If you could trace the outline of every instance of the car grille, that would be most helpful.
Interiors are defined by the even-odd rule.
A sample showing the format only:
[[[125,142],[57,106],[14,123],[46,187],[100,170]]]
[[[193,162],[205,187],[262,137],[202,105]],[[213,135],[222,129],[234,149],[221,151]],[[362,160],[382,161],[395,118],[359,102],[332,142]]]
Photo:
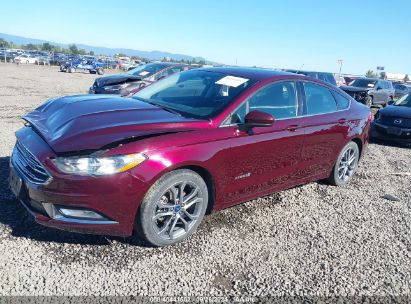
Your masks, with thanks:
[[[48,182],[51,178],[50,174],[47,172],[43,166],[21,143],[17,142],[14,148],[12,156],[12,164],[21,175],[28,181],[34,184],[44,184]]]
[[[411,119],[409,118],[402,118],[387,116],[381,115],[379,121],[381,123],[385,125],[400,127],[405,128],[411,128]]]

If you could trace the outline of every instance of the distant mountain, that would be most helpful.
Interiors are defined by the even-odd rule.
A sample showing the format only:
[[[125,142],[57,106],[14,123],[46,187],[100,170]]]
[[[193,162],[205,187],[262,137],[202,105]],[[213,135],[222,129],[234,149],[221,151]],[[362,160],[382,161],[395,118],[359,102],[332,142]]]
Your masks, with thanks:
[[[209,61],[208,61],[201,57],[195,57],[187,55],[181,54],[175,54],[167,52],[159,51],[143,51],[131,49],[117,48],[111,48],[85,45],[75,43],[79,49],[84,49],[87,51],[92,51],[96,54],[106,55],[110,56],[121,53],[126,54],[129,56],[137,56],[147,58],[153,60],[160,60],[165,57],[169,57],[176,60],[191,60],[195,59],[197,61],[204,60],[208,63],[214,63]],[[65,44],[51,41],[29,38],[0,33],[0,38],[3,38],[4,40],[12,42],[16,44],[42,44],[46,42],[63,47],[67,48],[69,44]]]

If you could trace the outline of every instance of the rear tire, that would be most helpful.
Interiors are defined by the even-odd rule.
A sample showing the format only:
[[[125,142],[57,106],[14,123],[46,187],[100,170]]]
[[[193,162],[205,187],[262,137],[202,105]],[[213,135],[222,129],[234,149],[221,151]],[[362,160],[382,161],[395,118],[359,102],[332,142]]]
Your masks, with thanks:
[[[97,69],[97,74],[99,75],[103,75],[104,74],[104,70],[100,68]]]
[[[145,196],[139,210],[136,219],[135,230],[139,236],[153,246],[162,246],[173,245],[186,239],[194,233],[203,218],[207,208],[208,200],[208,193],[207,186],[203,179],[196,172],[185,169],[180,169],[166,174],[153,184]]]
[[[329,183],[336,186],[344,186],[348,184],[351,180],[358,167],[359,156],[360,154],[358,145],[354,142],[351,141],[346,145],[344,147],[341,151],[338,157],[328,180]]]

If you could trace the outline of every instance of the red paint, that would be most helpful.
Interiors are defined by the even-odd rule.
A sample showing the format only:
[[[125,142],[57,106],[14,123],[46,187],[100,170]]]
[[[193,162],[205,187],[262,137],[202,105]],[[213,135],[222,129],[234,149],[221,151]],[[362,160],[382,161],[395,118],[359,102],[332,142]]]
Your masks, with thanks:
[[[250,113],[249,121],[270,121],[269,126],[252,128],[252,133],[237,126],[220,127],[221,122],[249,96],[263,86],[274,81],[289,79],[308,79],[302,76],[282,74],[254,69],[241,69],[219,68],[227,74],[258,80],[257,84],[244,93],[220,114],[209,121],[184,118],[136,100],[101,95],[66,97],[55,103],[45,104],[24,117],[37,128],[43,139],[30,128],[23,128],[16,133],[18,140],[30,150],[47,168],[53,176],[51,183],[45,186],[27,185],[31,197],[37,200],[66,206],[83,207],[95,210],[120,223],[116,225],[85,225],[62,223],[33,212],[38,222],[45,225],[80,232],[127,236],[132,234],[136,213],[147,190],[164,174],[175,169],[189,166],[208,173],[212,180],[215,198],[214,211],[257,197],[327,177],[330,173],[339,152],[346,143],[356,138],[364,147],[368,142],[369,118],[369,109],[351,99],[351,109],[328,114],[298,117],[293,119],[276,120],[265,113]],[[59,155],[75,151],[95,151],[106,145],[132,137],[148,136],[157,135],[152,137],[146,137],[114,147],[108,148],[101,152],[104,156],[144,152],[149,159],[127,172],[105,177],[94,177],[74,176],[61,173],[54,167],[50,159]],[[339,92],[337,88],[315,80],[311,80]]]

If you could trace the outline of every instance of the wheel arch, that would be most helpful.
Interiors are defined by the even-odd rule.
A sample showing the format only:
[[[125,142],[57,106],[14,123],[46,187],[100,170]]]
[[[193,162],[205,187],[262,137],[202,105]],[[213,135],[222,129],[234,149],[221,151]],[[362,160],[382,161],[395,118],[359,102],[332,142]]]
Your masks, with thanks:
[[[358,148],[359,148],[359,152],[360,158],[362,157],[363,147],[363,143],[361,139],[357,137],[353,138],[352,137],[351,141],[357,144]]]
[[[211,173],[205,168],[199,165],[183,165],[178,167],[174,167],[170,172],[182,169],[185,169],[193,171],[200,175],[200,176],[205,182],[206,183],[209,195],[209,201],[207,205],[207,209],[206,214],[210,214],[213,210],[215,205],[215,197],[216,199],[215,191],[215,187],[213,179]]]

